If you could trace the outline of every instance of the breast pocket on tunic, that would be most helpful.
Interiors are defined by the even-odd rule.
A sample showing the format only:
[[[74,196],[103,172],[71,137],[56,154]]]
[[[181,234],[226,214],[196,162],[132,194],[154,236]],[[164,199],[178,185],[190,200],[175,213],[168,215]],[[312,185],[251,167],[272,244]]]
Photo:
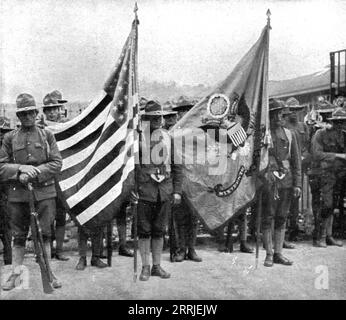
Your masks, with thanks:
[[[27,152],[24,144],[19,144],[21,145],[14,145],[13,148],[13,159],[15,163],[26,163],[27,159]]]
[[[43,145],[39,142],[35,142],[34,145],[34,149],[33,156],[37,162],[37,163],[41,163],[46,162],[47,158],[46,153],[46,151]]]

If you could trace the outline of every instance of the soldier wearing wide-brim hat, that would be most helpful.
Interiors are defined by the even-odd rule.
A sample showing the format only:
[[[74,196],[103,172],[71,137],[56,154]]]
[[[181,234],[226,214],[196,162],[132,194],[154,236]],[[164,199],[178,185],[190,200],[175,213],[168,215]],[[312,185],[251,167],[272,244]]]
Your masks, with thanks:
[[[165,116],[171,114],[171,113],[172,112],[163,110],[163,108],[159,102],[154,100],[149,100],[146,104],[145,106],[143,115],[146,117],[156,117]]]
[[[290,201],[292,196],[299,197],[301,192],[301,160],[296,135],[290,130],[283,127],[282,113],[285,108],[284,102],[279,100],[274,99],[269,101],[270,129],[272,141],[272,145],[269,150],[269,164],[267,172],[265,175],[265,182],[263,186],[263,195],[265,203],[264,206],[268,209],[263,212],[262,226],[263,234],[263,241],[266,251],[266,257],[264,263],[265,266],[272,267],[274,263],[286,265],[292,265],[293,262],[283,256],[282,252],[285,236],[285,226],[290,207]],[[274,222],[274,235],[272,235],[272,225]]]
[[[158,148],[158,143],[164,144],[167,150],[172,150],[172,139],[166,131],[160,130],[163,125],[163,116],[170,114],[170,112],[164,111],[161,105],[157,101],[151,100],[146,103],[143,116],[140,118],[149,123],[150,132],[143,131],[140,142],[140,163],[136,166],[137,186],[137,190],[132,192],[133,197],[138,200],[138,205],[137,209],[138,217],[137,231],[139,239],[138,245],[142,263],[142,270],[139,279],[146,282],[151,276],[157,276],[161,278],[169,278],[170,274],[161,268],[161,255],[163,247],[163,236],[166,230],[167,216],[166,218],[167,207],[173,202],[174,206],[181,202],[182,182],[182,170],[181,166],[174,163],[173,152],[167,153],[172,157],[168,158],[160,157],[160,151],[162,147]],[[150,271],[150,250],[152,253],[152,263],[153,265]],[[151,135],[155,135],[160,132],[160,139],[156,139]]]
[[[298,99],[292,97],[287,99],[285,103],[287,109],[289,110],[290,114],[283,115],[285,119],[285,127],[293,132],[296,136],[298,144],[299,149],[301,154],[302,166],[303,174],[309,170],[311,162],[311,155],[309,151],[310,147],[310,131],[308,126],[303,121],[299,121],[299,116],[298,116],[305,107],[299,103]],[[288,238],[289,241],[298,241],[299,231],[298,221],[299,213],[299,199],[295,197],[291,199],[290,213],[288,219],[289,223],[287,228]],[[287,243],[285,240],[284,244],[284,248],[294,249],[294,245]]]
[[[65,236],[66,216],[66,210],[60,198],[56,198],[56,213],[55,222],[52,226],[51,249],[52,258],[56,258],[57,260],[66,261],[70,259],[63,254],[63,244]],[[43,124],[40,120],[40,124],[47,126],[55,125],[57,123],[62,123],[67,120],[61,117],[60,109],[67,100],[63,99],[60,91],[55,90],[45,95],[43,99],[43,112],[46,118],[43,122]],[[56,241],[56,249],[54,249],[53,244],[54,238]],[[58,187],[58,183],[56,179],[56,187]]]
[[[62,158],[58,149],[54,135],[51,131],[37,127],[36,122],[36,117],[38,113],[38,108],[32,95],[24,93],[18,96],[16,101],[17,107],[16,113],[21,123],[20,128],[7,133],[4,137],[3,143],[0,153],[0,172],[1,180],[6,182],[9,186],[8,195],[8,209],[11,219],[11,227],[13,234],[13,248],[12,253],[13,267],[13,271],[10,277],[3,287],[4,291],[14,289],[16,280],[19,277],[21,268],[23,264],[25,245],[30,223],[29,191],[27,185],[29,182],[33,184],[36,209],[41,226],[44,245],[49,256],[50,248],[51,225],[54,219],[56,210],[55,205],[56,189],[54,183],[54,178],[60,171],[62,164]],[[56,278],[52,284],[54,288],[58,288],[62,286]]]
[[[43,113],[45,114],[46,118],[45,124],[48,125],[52,125],[56,123],[65,122],[61,117],[61,111],[60,111],[63,106],[63,105],[68,101],[62,98],[62,94],[57,90],[55,90],[50,93],[46,94],[44,98],[43,99]]]
[[[299,102],[296,98],[292,97],[288,99],[287,99],[285,103],[285,105],[289,108],[290,108],[291,111],[297,110],[301,110],[305,107],[304,106],[299,104]]]
[[[344,174],[346,167],[346,155],[345,140],[343,130],[346,124],[346,111],[341,108],[337,108],[328,119],[332,127],[317,130],[312,139],[311,146],[313,159],[310,177],[310,183],[312,195],[312,207],[314,216],[315,226],[313,234],[313,245],[317,247],[326,247],[327,245],[338,246],[342,246],[342,242],[338,241],[333,238],[334,203],[333,199],[334,191],[338,179],[345,179]]]
[[[178,120],[179,120],[194,106],[194,102],[183,97],[180,97],[180,98],[176,104],[172,108],[173,111],[177,111],[178,113]]]
[[[164,110],[164,111],[169,113],[164,116],[165,123],[164,125],[164,129],[168,130],[172,127],[174,126],[177,121],[177,116],[178,112],[173,110],[171,105],[168,105]]]
[[[188,206],[184,196],[183,197],[180,205],[172,208],[173,215],[176,220],[178,238],[177,243],[179,247],[176,254],[172,259],[172,262],[181,262],[186,259],[187,260],[191,260],[197,262],[201,262],[202,258],[198,256],[195,250],[198,226],[198,218],[191,210]],[[176,104],[172,107],[172,111],[178,111],[177,120],[179,120],[194,106],[195,102],[183,96],[181,96]]]

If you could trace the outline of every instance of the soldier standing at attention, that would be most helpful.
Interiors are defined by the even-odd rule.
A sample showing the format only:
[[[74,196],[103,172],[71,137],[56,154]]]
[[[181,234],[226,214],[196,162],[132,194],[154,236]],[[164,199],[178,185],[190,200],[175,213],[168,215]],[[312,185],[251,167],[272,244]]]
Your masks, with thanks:
[[[162,130],[164,112],[161,105],[155,101],[148,101],[142,116],[142,127],[150,125],[150,138],[143,134],[140,143],[140,164],[136,166],[137,173],[138,193],[133,195],[138,199],[138,205],[137,209],[138,217],[138,245],[142,263],[142,270],[139,279],[146,282],[150,276],[158,276],[164,279],[170,278],[170,274],[161,267],[161,255],[163,247],[163,237],[166,227],[166,206],[171,202],[173,206],[181,203],[182,181],[182,167],[174,164],[173,158],[172,141],[170,136]],[[150,272],[150,248],[152,251],[152,267]],[[163,156],[164,148],[168,152],[165,157]]]
[[[269,164],[265,179],[263,193],[263,207],[267,209],[263,211],[263,216],[262,225],[264,246],[266,250],[266,257],[264,262],[264,266],[271,267],[274,263],[286,265],[291,265],[294,263],[282,255],[282,251],[285,234],[285,225],[289,210],[291,197],[299,197],[301,193],[301,158],[296,137],[290,130],[283,127],[282,115],[282,111],[285,107],[283,101],[273,100],[269,102],[270,124],[270,128],[273,145],[269,150]],[[272,241],[272,223],[274,220],[274,249]]]
[[[202,258],[198,256],[195,250],[195,246],[197,237],[198,225],[198,219],[196,215],[191,211],[186,202],[184,195],[183,194],[181,204],[172,208],[172,212],[175,218],[177,223],[178,239],[177,243],[179,247],[177,254],[174,260],[176,262],[181,262],[184,260],[191,260],[197,262],[201,262]],[[195,103],[181,96],[177,104],[177,105],[172,107],[172,111],[178,111],[177,118],[179,121],[193,106]]]
[[[29,191],[26,186],[29,182],[33,184],[35,205],[38,214],[38,218],[40,222],[44,244],[48,256],[50,256],[50,248],[51,226],[54,220],[56,212],[56,206],[55,202],[56,192],[54,177],[60,172],[62,165],[62,158],[59,151],[53,134],[49,130],[40,128],[36,126],[36,118],[38,111],[34,98],[29,94],[23,93],[18,96],[16,101],[17,107],[17,116],[21,123],[21,127],[5,135],[0,153],[0,180],[10,184],[8,194],[8,209],[10,216],[10,222],[14,240],[12,253],[13,271],[11,275],[3,287],[4,290],[12,290],[15,286],[15,280],[19,277],[24,258],[25,244],[28,233],[30,222]],[[56,278],[53,282],[53,288],[61,288],[61,284]]]
[[[302,164],[302,176],[306,174],[310,166],[311,160],[311,156],[309,152],[310,137],[309,128],[305,123],[298,120],[298,114],[302,111],[304,107],[300,105],[298,101],[294,98],[290,98],[286,101],[286,105],[290,113],[286,122],[285,127],[289,129],[295,133],[297,140],[299,149],[301,154]],[[299,232],[298,224],[299,208],[299,198],[293,197],[291,201],[289,220],[288,241],[297,241]]]
[[[8,188],[5,182],[0,182],[0,238],[3,244],[4,250],[3,255],[4,253],[4,265],[12,265],[12,247],[11,245],[12,237],[10,225],[10,217],[8,213],[7,204],[7,198]],[[0,148],[1,148],[4,135],[8,132],[12,130],[10,126],[10,120],[4,117],[0,117]]]
[[[316,247],[326,247],[326,245],[337,246],[342,246],[342,242],[334,239],[332,234],[334,205],[333,196],[334,189],[338,175],[346,168],[346,154],[344,136],[342,131],[345,127],[346,123],[346,113],[341,107],[332,113],[332,117],[327,119],[331,122],[331,127],[327,127],[316,131],[311,143],[311,149],[313,160],[310,178],[310,182],[312,193],[313,210],[315,222],[314,238],[313,245]]]
[[[66,215],[66,210],[59,196],[56,199],[56,209],[55,226],[53,222],[52,228],[51,247],[51,257],[62,261],[66,261],[70,259],[63,254],[63,244],[65,235]],[[67,120],[61,117],[61,112],[60,110],[63,104],[67,102],[67,100],[63,100],[60,92],[56,90],[46,95],[43,100],[43,112],[45,116],[45,125],[53,125],[59,123],[66,122]],[[53,243],[54,238],[56,241],[56,247],[54,250]],[[55,181],[57,190],[58,190],[58,183],[56,179]]]

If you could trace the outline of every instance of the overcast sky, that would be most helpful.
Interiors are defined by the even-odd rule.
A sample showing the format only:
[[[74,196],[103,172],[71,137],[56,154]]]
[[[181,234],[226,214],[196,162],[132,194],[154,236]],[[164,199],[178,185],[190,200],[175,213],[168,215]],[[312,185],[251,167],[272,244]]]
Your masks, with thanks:
[[[189,0],[185,1],[153,0],[138,0],[139,30],[139,79],[164,82],[175,81],[180,84],[200,84],[213,85],[226,77],[238,61],[257,39],[266,22],[266,11],[270,7],[272,29],[270,39],[270,79],[274,80],[290,78],[320,70],[329,63],[329,52],[346,48],[346,1],[337,0],[267,1],[236,0],[214,1]],[[58,89],[70,100],[90,100],[102,86],[117,58],[130,29],[133,16],[134,0],[1,0],[0,27],[1,44],[0,61],[1,78],[0,101],[14,102],[17,95],[22,92],[32,93],[39,103],[47,92]]]

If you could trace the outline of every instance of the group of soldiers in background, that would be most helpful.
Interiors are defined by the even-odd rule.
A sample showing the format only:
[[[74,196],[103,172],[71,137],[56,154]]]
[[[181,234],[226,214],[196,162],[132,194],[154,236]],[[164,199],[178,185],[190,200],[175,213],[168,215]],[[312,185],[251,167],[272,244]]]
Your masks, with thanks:
[[[269,149],[269,166],[261,178],[261,186],[257,195],[263,200],[262,225],[263,244],[267,253],[264,265],[270,267],[275,263],[290,265],[294,263],[282,254],[282,248],[293,249],[293,245],[284,240],[297,241],[299,233],[298,221],[303,213],[299,209],[299,198],[302,193],[304,176],[308,178],[311,189],[314,220],[313,245],[320,248],[329,245],[343,246],[341,242],[333,238],[333,218],[338,209],[343,209],[343,188],[346,170],[346,152],[344,135],[346,130],[346,106],[338,100],[338,107],[331,105],[327,108],[315,109],[306,115],[303,122],[299,118],[304,108],[294,97],[285,102],[271,98],[269,105],[270,125],[272,144]],[[67,209],[57,196],[57,179],[62,161],[54,137],[45,127],[55,123],[68,121],[62,112],[65,101],[59,91],[55,90],[43,98],[43,112],[45,116],[37,121],[38,108],[33,97],[27,93],[17,97],[17,115],[21,122],[21,126],[7,135],[0,156],[0,173],[3,181],[10,181],[10,186],[1,181],[0,234],[4,247],[4,264],[13,264],[13,273],[2,289],[9,290],[14,288],[19,266],[23,263],[25,243],[29,231],[27,197],[24,185],[29,181],[35,183],[36,201],[47,251],[54,258],[61,261],[68,261],[63,251]],[[170,274],[162,269],[160,264],[165,234],[170,234],[170,246],[176,247],[171,257],[171,262],[181,262],[185,260],[202,261],[195,250],[199,222],[196,214],[191,209],[181,189],[182,177],[181,167],[173,162],[169,166],[150,164],[137,166],[139,188],[132,193],[131,202],[124,203],[116,220],[119,238],[119,254],[128,257],[134,256],[126,242],[126,214],[132,202],[138,204],[138,245],[142,263],[140,280],[147,281],[151,275],[169,279]],[[142,121],[150,121],[150,130],[162,129],[169,130],[196,104],[182,97],[175,105],[166,104],[164,108],[156,101],[141,99]],[[78,230],[79,260],[75,268],[82,271],[87,265],[87,240],[91,239],[92,254],[91,265],[100,268],[108,266],[102,260],[103,256],[104,227],[89,229],[79,226]],[[252,253],[253,249],[248,243],[248,214],[255,210],[247,208],[237,216],[241,252]],[[233,252],[233,241],[234,221],[230,220],[225,238],[224,226],[216,231],[220,252]],[[12,130],[5,118],[0,124],[1,138]],[[55,278],[54,287],[61,288],[61,283]],[[153,175],[163,180],[153,181]],[[150,251],[153,265],[150,271]],[[11,244],[12,236],[14,240],[12,251]],[[55,249],[52,243],[55,238]]]

